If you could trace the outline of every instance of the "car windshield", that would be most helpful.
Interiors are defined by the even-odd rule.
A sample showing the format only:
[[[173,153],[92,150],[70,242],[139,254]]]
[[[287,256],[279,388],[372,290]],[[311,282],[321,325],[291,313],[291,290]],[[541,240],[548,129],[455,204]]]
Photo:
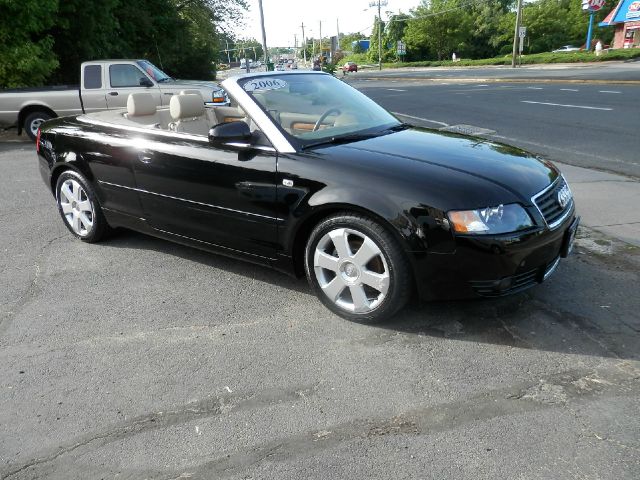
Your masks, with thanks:
[[[341,138],[352,138],[356,134],[373,134],[387,130],[392,127],[400,125],[398,120],[377,104],[360,92],[330,75],[308,73],[310,74],[292,74],[272,75],[242,79],[238,82],[254,101],[258,103],[287,136],[303,147]]]
[[[168,75],[151,63],[145,60],[137,62],[140,67],[152,78],[159,83],[172,79]]]

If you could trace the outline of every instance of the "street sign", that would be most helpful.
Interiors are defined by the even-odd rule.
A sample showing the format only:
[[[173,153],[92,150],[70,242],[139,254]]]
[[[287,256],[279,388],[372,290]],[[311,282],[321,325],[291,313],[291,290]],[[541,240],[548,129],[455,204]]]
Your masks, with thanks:
[[[406,45],[405,43],[401,41],[397,41],[397,54],[400,55],[405,55],[406,53]]]
[[[524,38],[526,37],[527,27],[519,27],[519,36],[520,38]]]

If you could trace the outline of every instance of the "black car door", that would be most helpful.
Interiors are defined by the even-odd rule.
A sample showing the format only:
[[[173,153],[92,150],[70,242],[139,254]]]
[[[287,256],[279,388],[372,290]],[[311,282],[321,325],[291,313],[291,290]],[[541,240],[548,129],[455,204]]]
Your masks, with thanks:
[[[274,149],[267,147],[245,150],[221,149],[210,146],[207,137],[177,133],[165,134],[150,136],[148,141],[140,144],[134,169],[136,181],[146,218],[150,226],[163,232],[200,241],[233,252],[240,252],[264,259],[274,259],[277,237],[276,196],[276,169],[277,157]]]

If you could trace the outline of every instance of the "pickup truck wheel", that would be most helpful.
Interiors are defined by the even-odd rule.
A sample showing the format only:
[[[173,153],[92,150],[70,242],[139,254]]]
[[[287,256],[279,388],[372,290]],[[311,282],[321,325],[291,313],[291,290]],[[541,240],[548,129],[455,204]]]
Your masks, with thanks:
[[[56,199],[59,212],[66,226],[74,236],[85,242],[92,243],[99,241],[110,229],[101,209],[94,191],[83,176],[72,170],[62,172],[56,183]]]
[[[345,212],[326,219],[316,226],[309,237],[305,254],[305,269],[311,288],[326,307],[343,318],[364,323],[374,323],[388,319],[406,304],[412,292],[412,281],[410,265],[406,256],[398,242],[386,228],[371,219],[357,214]]]
[[[29,114],[26,118],[24,124],[24,129],[27,135],[31,140],[35,141],[37,136],[38,129],[40,128],[41,124],[53,117],[45,112],[40,111],[36,111]]]

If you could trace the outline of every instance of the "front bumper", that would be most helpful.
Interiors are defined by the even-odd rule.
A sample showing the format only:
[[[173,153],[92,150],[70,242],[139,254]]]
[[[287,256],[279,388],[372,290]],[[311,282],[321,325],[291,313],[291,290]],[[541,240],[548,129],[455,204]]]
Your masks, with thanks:
[[[561,259],[570,253],[579,219],[573,210],[560,225],[551,230],[546,227],[515,234],[488,236],[460,236],[455,238],[456,248],[452,253],[431,253],[417,254],[414,258],[414,265],[419,295],[426,299],[452,299],[482,297],[497,297],[520,292],[544,281],[551,276],[558,266]]]

